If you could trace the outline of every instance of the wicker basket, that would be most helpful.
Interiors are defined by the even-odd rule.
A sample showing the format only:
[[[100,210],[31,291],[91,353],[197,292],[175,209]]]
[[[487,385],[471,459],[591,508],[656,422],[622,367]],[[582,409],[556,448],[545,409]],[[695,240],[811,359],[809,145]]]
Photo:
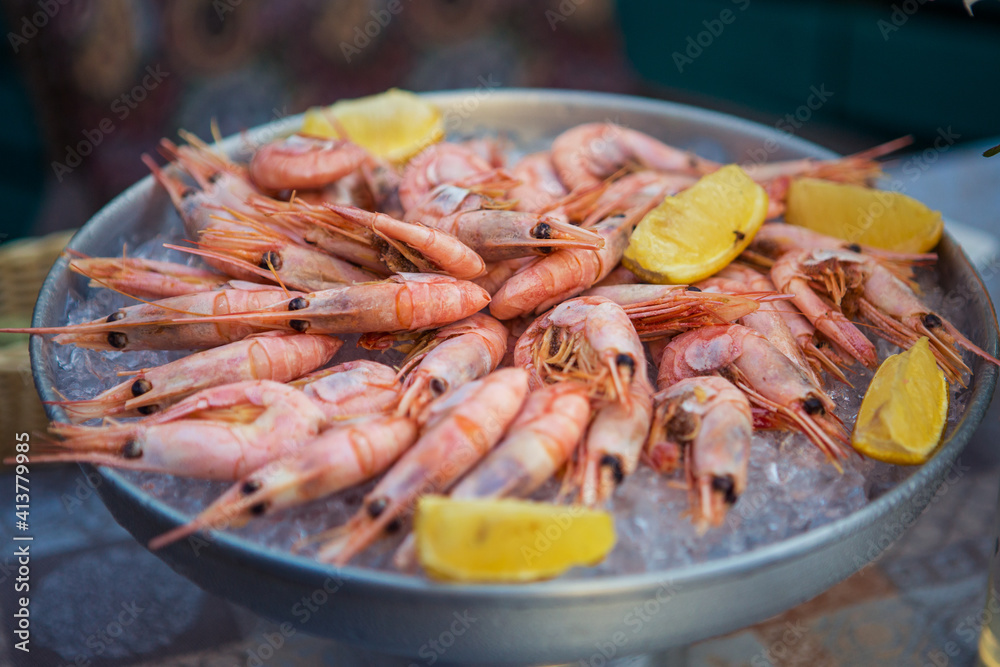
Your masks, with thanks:
[[[33,308],[43,281],[51,267],[76,230],[52,234],[44,237],[19,240],[0,246],[0,318],[11,326],[29,326]],[[13,432],[42,432],[46,428],[47,418],[33,383],[27,341],[23,336],[13,342],[6,335],[0,334],[0,443],[14,443]],[[9,453],[2,450],[4,457]]]

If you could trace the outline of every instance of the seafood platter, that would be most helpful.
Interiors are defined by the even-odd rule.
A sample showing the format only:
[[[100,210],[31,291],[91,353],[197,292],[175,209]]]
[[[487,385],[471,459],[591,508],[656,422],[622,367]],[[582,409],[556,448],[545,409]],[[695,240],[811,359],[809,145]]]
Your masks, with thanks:
[[[36,384],[53,421],[47,441],[32,446],[31,464],[70,460],[95,468],[105,481],[97,488],[117,521],[180,573],[216,594],[303,630],[392,654],[412,656],[464,614],[474,619],[448,649],[447,661],[537,663],[586,659],[605,636],[622,656],[663,650],[749,625],[805,601],[862,568],[908,528],[931,498],[985,414],[997,380],[997,326],[990,298],[965,255],[921,204],[874,190],[881,160],[897,143],[845,158],[770,128],[700,109],[638,98],[577,92],[499,89],[414,95],[395,91],[281,120],[210,145],[190,134],[161,143],[162,158],[143,157],[153,173],[111,202],[75,236],[45,282],[36,308],[31,351]],[[324,602],[305,619],[293,610],[319,590]],[[770,155],[764,164],[745,160],[762,146]],[[862,203],[869,217],[851,218]]]

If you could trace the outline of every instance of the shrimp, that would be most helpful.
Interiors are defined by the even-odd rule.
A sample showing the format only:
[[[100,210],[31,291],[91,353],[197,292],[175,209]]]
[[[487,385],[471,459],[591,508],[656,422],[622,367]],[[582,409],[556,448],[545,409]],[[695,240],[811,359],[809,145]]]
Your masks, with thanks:
[[[250,163],[250,175],[256,185],[266,190],[307,190],[321,188],[356,171],[369,157],[367,150],[349,141],[294,134],[287,137],[272,141],[257,150]]]
[[[442,275],[401,273],[379,282],[344,286],[289,299],[256,311],[237,314],[185,319],[189,323],[208,322],[240,322],[279,330],[316,333],[360,333],[416,331],[438,327],[460,320],[477,312],[489,303],[489,294],[475,284]]]
[[[485,274],[485,263],[477,253],[451,234],[421,224],[401,221],[384,214],[365,211],[349,207],[328,204],[324,207],[350,222],[370,230],[381,241],[376,247],[380,251],[383,262],[393,270],[399,272],[413,271],[443,273],[465,281]]]
[[[492,296],[496,294],[507,280],[531,263],[534,258],[530,257],[517,258],[486,263],[486,274],[471,280],[473,282],[483,288]]]
[[[626,175],[610,184],[585,208],[586,214],[582,222],[583,226],[588,227],[600,220],[619,213],[626,213],[637,208],[659,205],[665,197],[674,195],[694,184],[698,178],[683,174],[667,174],[651,171],[642,171]]]
[[[190,355],[157,367],[136,371],[134,377],[87,400],[54,402],[64,407],[73,423],[101,417],[151,414],[199,390],[242,380],[272,380],[285,383],[327,364],[341,346],[343,341],[329,336],[267,334],[254,335],[239,341]]]
[[[447,494],[453,499],[528,497],[565,465],[583,438],[591,413],[586,387],[572,382],[564,382],[544,387],[529,394],[516,418],[499,444]],[[416,536],[412,532],[399,547],[392,560],[401,571],[411,570],[416,560]]]
[[[203,230],[195,248],[164,244],[165,247],[200,256],[209,260],[237,279],[255,279],[264,278],[276,281],[292,289],[303,291],[316,291],[347,283],[367,282],[379,278],[376,274],[305,245],[298,245],[289,237],[243,216],[238,216],[244,228],[240,229],[218,228]]]
[[[229,281],[229,277],[208,270],[172,262],[137,258],[88,257],[74,251],[66,250],[75,256],[69,262],[69,269],[90,279],[88,287],[95,288],[100,287],[109,288],[138,298],[153,299],[186,295],[191,293],[216,290]]]
[[[243,527],[255,517],[266,516],[322,498],[366,481],[388,468],[416,439],[418,431],[416,422],[407,418],[383,415],[358,419],[328,430],[280,458],[269,462],[244,476],[192,520],[152,540],[149,549],[156,550],[200,530]]]
[[[397,412],[423,422],[421,415],[430,402],[459,387],[488,374],[497,368],[507,350],[508,330],[501,322],[485,314],[477,313],[469,317],[420,336],[415,341],[398,375],[406,377]],[[384,348],[400,336],[382,334],[362,337],[361,345],[370,349]]]
[[[588,430],[583,449],[584,453],[579,488],[580,502],[591,507],[605,502],[626,477],[635,471],[650,429],[652,414],[652,388],[647,377],[646,361],[644,355],[636,370],[634,379],[629,389],[629,400],[626,406],[619,402],[609,402],[599,407]]]
[[[654,395],[655,413],[645,452],[653,467],[662,473],[672,471],[679,461],[683,461],[694,518],[698,523],[718,526],[746,488],[748,465],[753,427],[751,409],[746,395],[722,377],[695,377],[681,380]]]
[[[278,287],[233,281],[228,289],[221,289],[211,292],[199,292],[121,308],[107,316],[90,322],[64,326],[0,330],[5,333],[60,334],[53,339],[60,344],[72,344],[85,349],[130,351],[135,350],[172,350],[205,349],[237,341],[259,331],[259,328],[239,323],[218,326],[210,324],[184,324],[183,316],[215,315],[241,312],[264,307],[298,294],[290,294]],[[177,317],[176,325],[163,325],[163,319],[170,316]]]
[[[566,380],[576,380],[584,383],[594,398],[629,405],[632,380],[641,375],[645,366],[645,354],[641,342],[624,310],[609,299],[595,296],[586,296],[565,301],[534,321],[519,338],[514,353],[514,364],[529,371],[532,389]]]
[[[34,462],[84,462],[109,466],[207,479],[233,481],[242,477],[286,451],[296,448],[319,433],[323,415],[302,392],[278,382],[254,380],[213,387],[200,392],[158,414],[135,422],[93,427],[56,423],[49,430],[64,439],[32,454]],[[229,410],[233,405],[251,405],[251,410]]]
[[[775,291],[735,294],[706,292],[683,285],[626,284],[592,288],[584,294],[607,298],[622,306],[632,322],[641,340],[646,340],[674,334],[708,324],[720,324],[734,321],[757,311],[761,304],[776,295]]]
[[[840,381],[849,384],[839,365],[847,363],[824,338],[819,338],[815,327],[791,304],[785,301],[773,301],[762,305],[758,313],[745,316],[740,323],[759,331],[791,359],[806,370],[811,379],[818,384],[822,384],[818,375],[821,370],[825,370],[837,377]],[[732,263],[716,275],[730,282],[728,292],[734,289],[733,281],[747,290],[762,290],[775,291],[775,287],[768,277],[744,265]],[[794,348],[788,344],[789,336],[794,343]]]
[[[292,381],[287,384],[303,391],[324,414],[327,424],[362,416],[384,413],[396,407],[400,397],[401,387],[395,370],[383,364],[366,360],[355,360],[314,372]]]
[[[924,336],[930,339],[931,349],[938,363],[950,381],[964,385],[963,375],[972,372],[964,362],[957,345],[999,366],[1000,361],[982,350],[963,335],[941,315],[926,307],[906,284],[872,258],[845,250],[815,250],[786,253],[772,268],[771,275],[778,289],[795,294],[794,301],[815,326],[857,359],[873,367],[877,362],[873,346],[844,314],[845,309],[850,317],[859,316],[872,324],[874,333],[891,343],[907,349]],[[856,351],[860,349],[870,352],[870,357]],[[816,293],[818,289],[833,305]],[[857,345],[862,340],[867,346]]]
[[[435,404],[434,416],[417,441],[396,463],[364,499],[362,509],[343,527],[332,531],[336,538],[322,545],[317,556],[320,561],[343,565],[385,532],[397,530],[402,519],[412,512],[419,496],[425,493],[442,493],[483,458],[499,441],[520,410],[528,393],[528,375],[523,369],[505,368],[464,386]]]
[[[404,210],[408,211],[420,205],[434,189],[443,184],[452,184],[465,187],[486,180],[497,173],[491,164],[479,156],[471,148],[453,143],[441,142],[428,147],[408,162],[398,189],[399,198]]]
[[[748,395],[751,403],[773,415],[775,423],[803,431],[839,470],[838,459],[845,459],[849,451],[847,436],[841,422],[833,413],[834,405],[831,399],[792,362],[759,333],[740,324],[703,327],[677,336],[666,346],[659,362],[658,387],[664,390],[684,378],[717,374],[725,376]]]
[[[646,169],[663,172],[674,172],[697,177],[717,170],[722,165],[663,143],[647,134],[611,123],[588,123],[573,127],[559,135],[552,143],[552,161],[563,184],[570,189],[594,185],[630,164],[636,164]]]
[[[855,154],[828,160],[818,160],[814,158],[803,158],[776,162],[741,165],[747,175],[759,183],[768,184],[777,184],[778,188],[768,188],[769,194],[783,202],[790,179],[809,177],[870,187],[882,174],[880,166],[876,159],[911,144],[914,138],[908,136],[896,139]]]
[[[376,200],[362,171],[358,170],[343,177],[316,190],[294,190],[294,197],[315,206],[319,206],[325,203],[330,203],[357,207],[372,211],[376,206]],[[289,197],[281,197],[282,200]]]
[[[457,499],[514,497],[527,498],[564,465],[581,442],[591,416],[591,410],[585,385],[572,382],[561,382],[546,386],[531,393],[503,439],[489,455],[466,475],[448,495]]]
[[[532,213],[542,213],[555,207],[568,194],[553,166],[550,151],[545,151],[524,156],[511,170],[512,177],[519,181],[518,185],[508,191],[507,195],[509,199],[515,201],[514,210]]]
[[[744,255],[754,263],[768,268],[785,253],[795,250],[846,250],[867,255],[878,261],[895,275],[915,288],[913,266],[935,263],[937,257],[935,253],[918,254],[894,252],[866,246],[816,232],[805,227],[783,223],[768,222],[761,226]]]
[[[646,210],[638,209],[629,215],[614,216],[599,223],[590,229],[604,238],[605,246],[599,250],[569,248],[561,249],[531,264],[513,276],[494,294],[489,310],[496,318],[506,320],[531,313],[538,314],[557,304],[582,292],[608,275],[619,263],[629,240],[630,234]]]

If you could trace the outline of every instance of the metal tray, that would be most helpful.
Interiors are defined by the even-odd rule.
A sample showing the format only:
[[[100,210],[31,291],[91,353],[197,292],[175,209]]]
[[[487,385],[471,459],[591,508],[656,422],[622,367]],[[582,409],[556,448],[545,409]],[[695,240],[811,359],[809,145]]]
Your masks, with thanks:
[[[195,546],[181,541],[155,554],[201,587],[293,628],[420,661],[530,663],[588,660],[659,651],[744,627],[808,600],[866,565],[908,528],[933,495],[984,416],[997,382],[997,368],[976,357],[967,408],[935,457],[897,487],[850,516],[792,538],[742,554],[661,572],[519,585],[446,585],[398,574],[347,567],[338,570],[301,557],[264,548],[223,533]],[[763,152],[772,160],[804,156],[833,157],[829,151],[773,129],[720,114],[669,103],[614,95],[557,91],[480,89],[427,95],[443,108],[449,134],[473,134],[486,130],[505,133],[525,146],[582,121],[612,121],[654,134],[672,144],[694,149],[714,159],[742,162]],[[172,216],[166,195],[147,177],[110,203],[74,237],[69,247],[94,256],[120,254],[122,238],[134,244],[154,236],[157,222]],[[998,351],[996,316],[985,288],[961,249],[946,236],[938,248],[943,287],[964,302],[965,320],[955,323],[976,343],[995,356]],[[114,517],[142,543],[187,519],[109,469],[99,468],[104,481],[98,490]],[[75,279],[62,258],[47,277],[35,310],[34,326],[55,325],[63,319],[66,294]],[[35,381],[43,400],[57,400],[51,342],[34,336],[31,348]],[[223,148],[234,154],[296,129],[301,119],[284,119],[223,142]],[[65,418],[60,408],[48,406],[51,419]]]

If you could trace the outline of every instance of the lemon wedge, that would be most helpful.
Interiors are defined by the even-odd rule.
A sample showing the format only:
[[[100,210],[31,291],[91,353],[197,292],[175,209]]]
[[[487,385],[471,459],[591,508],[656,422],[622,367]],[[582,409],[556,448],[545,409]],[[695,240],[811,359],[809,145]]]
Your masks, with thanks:
[[[508,499],[454,500],[439,496],[423,496],[420,501],[415,519],[418,558],[429,574],[442,579],[471,582],[522,582],[554,577],[575,566],[593,565],[601,561],[614,546],[615,538],[613,519],[609,513],[576,506],[567,506]]]
[[[887,358],[878,369],[864,397],[852,437],[852,444],[856,450],[876,460],[901,465],[916,465],[926,462],[938,445],[946,423],[948,406],[948,384],[930,349],[928,338],[923,337],[909,350]]]
[[[943,221],[940,213],[904,194],[809,178],[792,181],[787,196],[786,221],[838,238],[886,250],[908,253],[926,253],[938,244],[943,232]]]
[[[627,268],[647,282],[671,284],[688,284],[711,276],[726,266],[746,248],[764,221],[768,207],[768,198],[764,189],[747,176],[738,165],[730,165],[702,178],[689,189],[670,197],[646,215],[633,232],[622,262]]]
[[[397,89],[391,89],[383,93],[361,98],[339,101],[326,108],[315,107],[307,110],[300,133],[327,138],[347,138],[366,149],[374,155],[395,162],[404,162],[431,144],[443,139],[444,131],[442,114],[438,108],[413,93]],[[346,137],[342,136],[341,128]]]

